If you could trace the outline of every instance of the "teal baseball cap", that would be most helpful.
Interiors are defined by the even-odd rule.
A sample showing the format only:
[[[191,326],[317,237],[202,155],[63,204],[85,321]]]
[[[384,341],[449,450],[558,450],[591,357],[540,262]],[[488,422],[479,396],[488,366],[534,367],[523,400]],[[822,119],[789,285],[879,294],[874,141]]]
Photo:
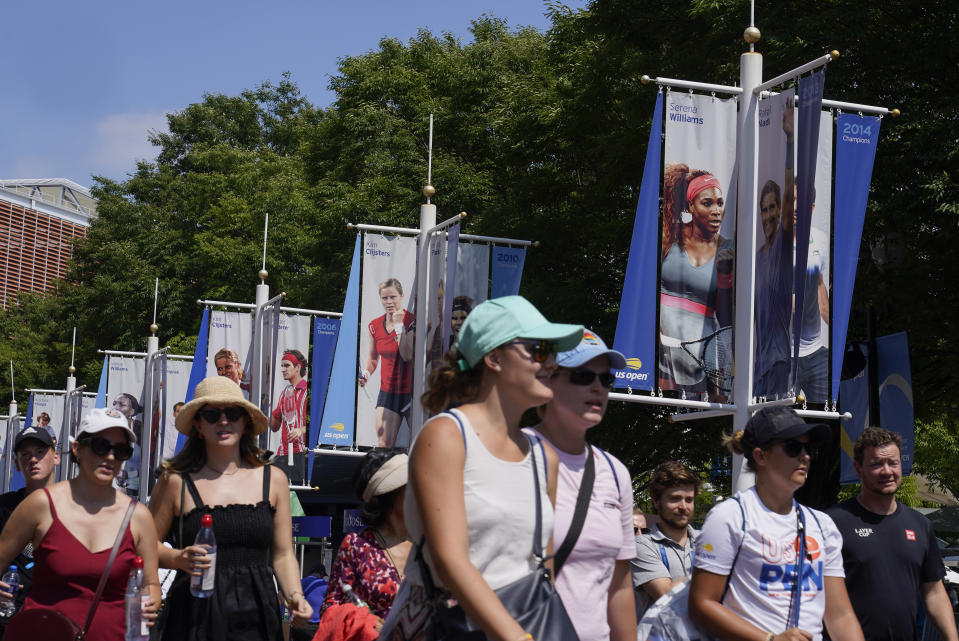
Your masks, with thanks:
[[[551,323],[527,300],[521,296],[515,295],[488,300],[476,306],[468,315],[457,337],[456,346],[470,367],[474,366],[490,351],[514,339],[521,338],[554,341],[559,352],[571,350],[579,344],[585,328],[581,325]]]

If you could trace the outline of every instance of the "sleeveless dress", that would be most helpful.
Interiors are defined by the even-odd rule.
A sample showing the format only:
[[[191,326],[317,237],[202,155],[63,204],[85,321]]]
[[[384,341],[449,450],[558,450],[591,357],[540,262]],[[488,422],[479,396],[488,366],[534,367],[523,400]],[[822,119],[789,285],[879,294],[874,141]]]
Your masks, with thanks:
[[[34,554],[33,586],[25,602],[23,611],[39,606],[53,607],[82,627],[85,622],[92,600],[113,546],[113,539],[106,549],[93,553],[73,535],[59,519],[50,493],[45,487],[53,522]],[[124,593],[136,553],[132,533],[128,523],[101,598],[86,637],[86,641],[115,641],[124,637],[125,629]],[[38,640],[43,638],[42,631],[38,630]]]
[[[217,546],[215,585],[213,595],[208,598],[193,598],[189,588],[189,576],[179,570],[168,594],[165,607],[169,609],[169,617],[162,638],[169,641],[282,641],[281,617],[271,562],[274,510],[269,501],[271,467],[263,466],[263,499],[254,505],[238,504],[212,507],[205,505],[193,481],[188,474],[182,476],[196,507],[183,517],[184,541],[178,542],[180,547],[191,544],[199,530],[202,516],[211,513]]]

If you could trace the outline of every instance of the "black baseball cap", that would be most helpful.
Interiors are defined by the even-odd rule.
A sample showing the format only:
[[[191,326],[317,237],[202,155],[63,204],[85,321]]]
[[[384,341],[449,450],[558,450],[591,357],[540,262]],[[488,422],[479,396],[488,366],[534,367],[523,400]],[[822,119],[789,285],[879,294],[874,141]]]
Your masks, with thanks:
[[[52,437],[48,431],[42,427],[28,426],[21,431],[16,437],[14,447],[15,452],[18,450],[23,442],[29,439],[34,439],[49,447],[53,447],[53,442]]]
[[[821,423],[806,423],[795,410],[787,406],[767,406],[755,413],[747,422],[744,432],[744,441],[754,447],[763,447],[774,441],[790,439],[808,433],[811,442],[821,442],[831,440],[831,431],[828,425]]]

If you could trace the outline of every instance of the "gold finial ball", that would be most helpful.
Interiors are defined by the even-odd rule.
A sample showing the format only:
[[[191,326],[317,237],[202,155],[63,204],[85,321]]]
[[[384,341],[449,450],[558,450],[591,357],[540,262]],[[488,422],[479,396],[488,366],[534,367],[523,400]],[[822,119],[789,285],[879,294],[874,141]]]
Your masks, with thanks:
[[[149,329],[152,334],[156,334],[159,328],[159,326],[155,323],[154,323],[150,325]]]
[[[640,80],[643,85],[647,85],[651,80],[651,79],[649,75],[645,74],[641,76]]]
[[[436,191],[435,187],[430,184],[428,184],[423,187],[423,195],[427,198],[431,198],[435,195]]]
[[[69,366],[68,370],[72,377],[76,370],[75,366],[71,365],[72,366]]]
[[[268,276],[268,271],[264,269],[261,269],[258,273],[258,275],[261,280],[265,280]]]
[[[797,404],[801,404],[806,402],[806,397],[801,393],[800,393],[796,395],[796,402]]]
[[[745,41],[750,44],[754,44],[758,42],[761,37],[761,33],[759,29],[755,26],[751,26],[746,28],[743,35]]]
[[[890,111],[890,115],[894,117],[898,117],[902,114],[898,108],[895,108]]]
[[[840,52],[837,50],[833,50],[829,52],[830,57],[835,60],[836,59],[840,57]]]

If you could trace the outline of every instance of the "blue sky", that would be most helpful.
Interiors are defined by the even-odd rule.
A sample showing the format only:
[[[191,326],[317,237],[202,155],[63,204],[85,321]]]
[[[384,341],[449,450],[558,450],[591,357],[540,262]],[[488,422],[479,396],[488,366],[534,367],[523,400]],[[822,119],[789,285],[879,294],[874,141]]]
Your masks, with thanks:
[[[0,179],[64,177],[89,188],[92,173],[120,180],[135,169],[135,158],[154,158],[155,150],[147,141],[147,130],[165,129],[165,114],[201,100],[204,93],[237,94],[266,80],[276,81],[289,70],[306,98],[316,105],[326,106],[334,99],[327,86],[339,58],[375,50],[380,39],[387,36],[406,41],[424,27],[435,33],[450,32],[468,42],[470,21],[486,13],[505,19],[512,27],[530,25],[542,31],[549,27],[544,0],[455,0],[427,2],[420,0],[276,0],[266,2],[211,0],[147,2],[140,0],[94,0],[89,2],[38,0],[10,3],[4,9],[5,96],[0,102]],[[584,7],[585,0],[567,0],[568,7]]]

